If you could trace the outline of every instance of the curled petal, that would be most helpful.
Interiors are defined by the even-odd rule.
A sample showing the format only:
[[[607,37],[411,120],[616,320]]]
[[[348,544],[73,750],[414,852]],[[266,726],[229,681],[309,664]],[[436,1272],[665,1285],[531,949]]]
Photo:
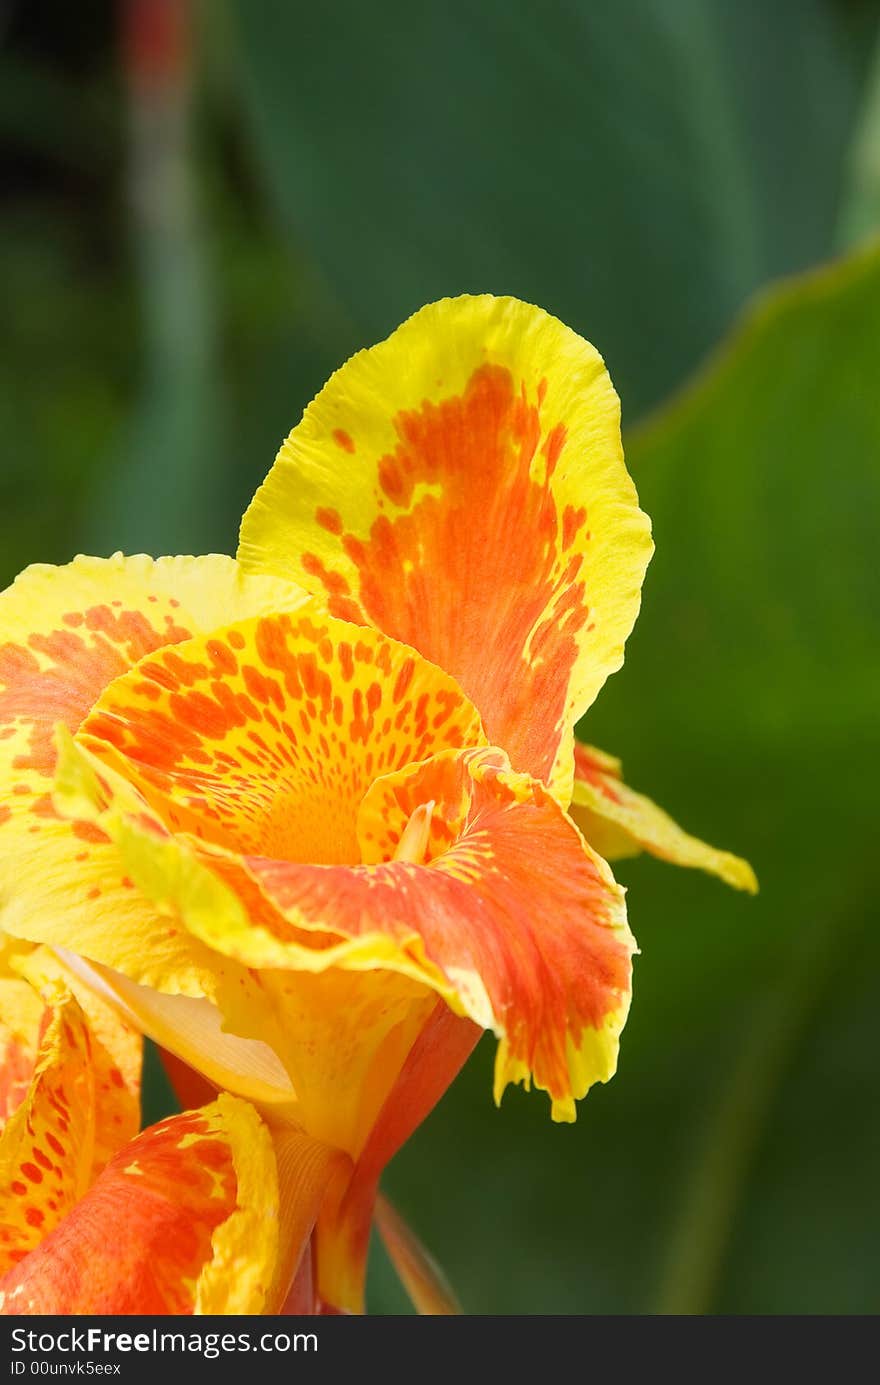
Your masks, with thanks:
[[[268,1131],[248,1104],[223,1094],[213,1105],[154,1125],[119,1151],[91,1188],[46,1238],[0,1280],[0,1311],[5,1314],[242,1314],[263,1312],[277,1266],[279,1199],[274,1151]]]
[[[227,946],[210,954],[215,960],[212,1000],[163,993],[112,970],[64,954],[66,965],[100,991],[150,1037],[215,1082],[257,1103],[262,1110],[305,1125],[316,1137],[356,1155],[432,1001],[420,968],[390,937],[351,940],[328,932],[325,919],[300,933],[301,974],[282,968],[257,970],[234,959],[234,941],[268,919],[291,935],[291,929],[237,856],[169,831],[130,781],[61,732],[56,799],[62,811],[94,824],[113,844],[136,886],[166,919],[207,938],[216,934]],[[376,944],[384,954],[401,964],[402,975],[379,970],[376,979],[359,974],[377,968]]]
[[[288,438],[243,520],[239,556],[246,569],[285,576],[326,597],[331,611],[351,621],[374,625],[452,673],[482,713],[489,738],[509,752],[514,768],[551,782],[567,803],[572,779],[572,726],[623,659],[623,646],[638,612],[641,583],[652,550],[649,527],[622,459],[617,398],[597,351],[551,315],[514,299],[485,296],[448,299],[425,307],[380,345],[357,354],[330,379]]]
[[[141,986],[109,968],[90,963],[67,951],[60,954],[66,973],[81,985],[82,992],[101,997],[131,1025],[193,1071],[194,1078],[187,1088],[201,1099],[219,1088],[227,1088],[257,1105],[263,1112],[271,1112],[280,1120],[296,1120],[296,1100],[289,1078],[275,1051],[266,1043],[225,1032],[219,1007],[207,998],[168,994],[147,986]],[[257,984],[237,972],[232,987],[238,1004],[259,1005],[262,998]],[[223,990],[222,959],[218,957],[219,991]]]
[[[94,1173],[96,1121],[105,1113],[97,1109],[95,1074],[92,1064],[93,1044],[83,1012],[72,995],[60,991],[44,1013],[41,1024],[45,1026],[29,1085],[21,1103],[7,1121],[0,1140],[0,1272],[18,1263],[64,1218],[87,1189]],[[131,1132],[121,1128],[117,1148]]]
[[[733,887],[755,893],[758,887],[754,872],[747,861],[710,846],[685,832],[660,808],[649,799],[631,789],[622,781],[620,761],[592,747],[578,743],[575,753],[576,776],[570,813],[593,848],[609,861],[636,855],[644,850],[659,858],[679,865],[701,869],[720,878]]]
[[[444,899],[445,909],[425,908],[419,927],[426,954],[454,983],[465,1013],[500,1036],[496,1068],[496,1099],[509,1081],[534,1081],[551,1094],[555,1119],[574,1119],[574,1103],[596,1080],[606,1081],[615,1070],[618,1038],[628,1010],[633,941],[627,927],[622,895],[602,860],[593,854],[541,784],[510,772],[498,751],[479,750],[458,755],[448,754],[376,782],[362,805],[360,831],[387,852],[418,804],[429,800],[434,806],[426,872],[432,894]]]
[[[100,958],[111,939],[114,966],[137,962],[144,980],[198,996],[210,972],[203,951],[159,918],[136,892],[104,837],[84,823],[59,822],[51,798],[55,764],[54,732],[58,723],[75,732],[106,686],[146,656],[234,618],[295,609],[305,601],[305,593],[280,580],[246,576],[232,559],[219,556],[152,559],[118,554],[107,560],[81,556],[65,567],[33,566],[0,595],[0,892],[4,930],[17,935]]]
[[[63,767],[78,814],[91,793],[94,819],[118,845],[133,876],[159,907],[172,911],[206,944],[247,967],[275,973],[278,985],[287,986],[282,973],[393,972],[400,978],[392,1006],[362,984],[356,990],[384,1021],[375,1038],[390,1042],[427,1002],[427,987],[436,990],[458,1012],[499,1034],[495,1095],[510,1081],[534,1081],[551,1094],[556,1119],[574,1119],[574,1102],[595,1082],[611,1076],[629,1000],[631,943],[620,889],[540,783],[508,771],[504,755],[495,750],[450,751],[375,782],[362,804],[357,827],[368,863],[356,866],[314,865],[257,856],[238,857],[214,845],[168,832],[155,812],[121,809],[116,795],[133,791],[106,763],[96,770],[85,747],[71,745]],[[417,808],[433,804],[424,863],[389,859]],[[303,1003],[314,1014],[325,1008],[317,991]],[[284,1003],[294,1013],[297,1002],[292,992]],[[302,1098],[303,1074],[293,1083]]]
[[[15,976],[0,976],[0,1133],[24,1100],[31,1082],[38,1057],[45,1005],[40,996],[26,981]]]
[[[137,1028],[121,1019],[117,1006],[107,1003],[91,986],[84,984],[50,949],[40,946],[23,953],[17,963],[19,972],[49,1003],[60,993],[68,991],[72,993],[87,1023],[95,1107],[91,1177],[96,1176],[123,1142],[133,1137],[140,1127],[142,1040]]]
[[[185,1137],[176,1144],[184,1157],[185,1179],[201,1175],[206,1163],[206,1149],[215,1141],[224,1141],[234,1177],[232,1196],[227,1195],[224,1219],[216,1221],[211,1241],[211,1256],[204,1264],[196,1284],[194,1312],[198,1314],[255,1314],[272,1310],[278,1291],[278,1270],[282,1259],[281,1228],[287,1229],[287,1254],[297,1263],[308,1237],[314,1217],[311,1205],[314,1194],[311,1184],[306,1188],[305,1210],[302,1205],[303,1189],[295,1182],[286,1183],[287,1215],[282,1212],[276,1153],[268,1128],[249,1104],[223,1093],[214,1104],[196,1113],[205,1125],[205,1145],[195,1148]],[[174,1178],[167,1187],[168,1194],[180,1202],[179,1182]],[[203,1221],[213,1221],[216,1212],[205,1209]],[[168,1121],[170,1125],[187,1120],[188,1113]],[[190,1218],[193,1214],[189,1201],[183,1210]],[[211,1189],[210,1198],[217,1200],[216,1189]],[[294,1220],[294,1209],[301,1220]]]

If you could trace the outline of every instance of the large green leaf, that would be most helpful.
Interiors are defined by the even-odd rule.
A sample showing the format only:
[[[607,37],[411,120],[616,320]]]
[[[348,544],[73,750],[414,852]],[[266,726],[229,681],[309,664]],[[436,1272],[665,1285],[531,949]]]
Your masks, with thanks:
[[[301,254],[316,263],[351,326],[350,347],[375,339],[430,298],[465,291],[507,292],[541,303],[601,344],[630,416],[663,397],[725,329],[733,312],[753,288],[773,275],[808,266],[828,252],[836,217],[842,155],[856,104],[864,43],[857,45],[827,1],[629,0],[612,6],[561,0],[535,6],[509,0],[420,5],[390,0],[377,7],[347,0],[321,7],[276,0],[234,0],[249,111],[272,189]]]
[[[763,888],[754,901],[647,859],[619,865],[642,953],[618,1077],[585,1101],[577,1128],[550,1130],[541,1097],[515,1097],[492,1117],[486,1051],[391,1170],[392,1191],[445,1264],[469,1311],[869,1312],[876,1308],[876,1250],[880,1228],[876,1173],[880,1128],[876,1050],[878,968],[876,811],[880,742],[880,587],[876,554],[880,487],[880,253],[875,251],[793,282],[760,301],[714,363],[680,399],[629,441],[628,458],[656,530],[657,552],[625,670],[611,682],[584,724],[590,738],[622,754],[632,782],[654,793],[690,826],[752,858]]]

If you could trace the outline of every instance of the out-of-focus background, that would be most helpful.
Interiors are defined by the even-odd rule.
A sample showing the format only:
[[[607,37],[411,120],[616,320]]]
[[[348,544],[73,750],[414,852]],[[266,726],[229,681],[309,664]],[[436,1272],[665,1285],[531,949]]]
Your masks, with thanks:
[[[90,5],[8,0],[0,5],[0,264],[4,321],[0,357],[0,579],[31,561],[65,561],[77,551],[235,551],[237,518],[284,436],[333,367],[430,299],[469,290],[511,293],[546,306],[600,347],[622,398],[629,461],[658,542],[628,660],[580,728],[587,739],[623,757],[628,778],[701,835],[750,857],[762,881],[756,901],[646,858],[618,864],[641,951],[618,1077],[584,1101],[576,1127],[552,1127],[544,1095],[511,1092],[492,1109],[489,1042],[389,1170],[387,1186],[474,1313],[864,1313],[880,1308],[878,801],[880,714],[880,254],[870,239],[880,220],[879,0],[626,0],[610,6],[575,0],[306,5],[295,0],[96,0]],[[406,1311],[403,1297],[378,1249],[371,1269],[371,1311]]]

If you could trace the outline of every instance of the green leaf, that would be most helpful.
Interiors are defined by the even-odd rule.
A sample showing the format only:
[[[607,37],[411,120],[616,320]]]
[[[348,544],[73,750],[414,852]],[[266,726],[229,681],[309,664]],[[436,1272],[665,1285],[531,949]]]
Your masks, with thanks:
[[[284,0],[233,0],[243,66],[246,103],[273,194],[300,254],[314,261],[352,330],[345,349],[377,339],[428,299],[466,291],[509,293],[540,303],[601,345],[630,417],[663,398],[720,335],[750,290],[774,275],[806,267],[829,252],[836,219],[841,160],[858,100],[862,52],[824,0],[743,0],[628,0],[622,5],[593,5],[571,0],[529,5],[502,0],[423,5],[390,0],[378,9],[350,0],[305,10]]]

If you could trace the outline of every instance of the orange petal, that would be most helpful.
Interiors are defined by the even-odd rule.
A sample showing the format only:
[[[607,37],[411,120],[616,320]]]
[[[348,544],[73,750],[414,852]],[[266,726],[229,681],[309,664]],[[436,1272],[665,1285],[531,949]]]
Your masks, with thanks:
[[[757,891],[757,881],[750,865],[740,858],[710,846],[682,830],[661,808],[623,783],[620,761],[593,747],[578,743],[575,752],[576,773],[571,815],[595,850],[609,861],[639,854],[642,850],[671,863],[701,869],[717,876],[732,886],[753,893]]]
[[[428,897],[416,926],[427,956],[453,983],[466,1014],[501,1037],[496,1067],[496,1098],[509,1081],[530,1081],[551,1093],[556,1119],[574,1119],[574,1103],[596,1080],[607,1080],[615,1069],[618,1037],[628,1010],[633,941],[626,925],[623,898],[603,861],[586,848],[576,829],[538,782],[510,773],[498,751],[480,750],[457,755],[449,753],[376,782],[363,803],[360,824],[362,840],[376,860],[389,854],[419,803],[434,801],[425,876]],[[378,870],[420,869],[386,865]]]
[[[18,1108],[11,1114],[0,1137],[0,1273],[21,1260],[64,1218],[88,1188],[94,1169],[97,1110],[92,1042],[84,1015],[74,997],[60,991],[43,1015],[44,1032],[27,1092]],[[131,1132],[121,1130],[117,1148]]]
[[[0,886],[6,931],[37,941],[71,947],[91,957],[109,927],[115,940],[116,965],[126,957],[139,960],[145,979],[199,995],[201,951],[166,926],[134,891],[107,839],[84,824],[58,821],[51,798],[55,762],[54,731],[59,723],[75,731],[107,685],[143,657],[234,618],[294,609],[306,599],[302,592],[283,581],[245,576],[233,560],[219,556],[153,559],[118,555],[106,560],[81,556],[65,567],[31,566],[0,597]]]
[[[4,976],[0,978],[0,1134],[25,1097],[32,1079],[39,1051],[42,1024],[45,1007],[43,1001],[30,984],[20,978]]]
[[[326,598],[333,614],[381,629],[454,674],[482,714],[491,741],[508,751],[514,768],[551,782],[564,802],[570,798],[573,724],[623,658],[623,646],[637,615],[643,575],[652,550],[649,527],[623,462],[617,397],[596,349],[547,313],[513,299],[483,296],[449,299],[425,307],[377,347],[358,353],[330,379],[288,438],[243,520],[239,556],[246,569],[286,576]]]
[[[280,1120],[296,1120],[296,1103],[289,1077],[275,1051],[267,1044],[226,1031],[219,1007],[208,999],[166,994],[150,987],[139,985],[111,969],[86,962],[66,950],[60,954],[66,969],[82,987],[97,993],[124,1018],[126,1022],[202,1075],[213,1090],[228,1089],[252,1102],[265,1114],[271,1112]],[[228,986],[239,1002],[261,1006],[263,997],[256,979],[239,975],[229,983],[223,977],[223,958],[218,956],[218,992]]]
[[[443,1001],[438,1001],[420,1032],[380,1113],[371,1130],[369,1141],[359,1159],[358,1172],[360,1176],[372,1174],[376,1181],[390,1160],[422,1122],[447,1089],[471,1054],[483,1031],[469,1019],[456,1015]]]
[[[143,1042],[140,1033],[122,1020],[117,1010],[99,997],[45,947],[36,947],[21,957],[17,965],[21,975],[27,978],[34,991],[40,991],[50,1002],[59,989],[71,991],[86,1019],[90,1043],[91,1066],[96,1112],[91,1178],[97,1175],[122,1143],[134,1136],[140,1128],[140,1095]]]
[[[0,1311],[5,1314],[128,1314],[257,1313],[263,1311],[276,1268],[278,1253],[278,1190],[274,1153],[269,1133],[249,1105],[223,1095],[213,1105],[169,1119],[144,1132],[116,1155],[91,1189],[43,1242],[0,1280]]]
[[[454,1008],[501,1037],[496,1074],[496,1095],[511,1081],[533,1079],[551,1094],[556,1119],[574,1119],[574,1100],[615,1071],[618,1037],[628,1007],[632,940],[626,926],[621,891],[546,790],[534,780],[511,774],[500,751],[445,752],[376,782],[363,800],[357,827],[368,864],[357,866],[314,865],[259,856],[239,857],[193,838],[171,835],[154,813],[126,813],[113,805],[114,771],[105,765],[95,820],[120,844],[132,874],[164,909],[177,909],[184,924],[215,950],[262,974],[259,984],[273,988],[279,1031],[285,1010],[304,1013],[306,1026],[331,1024],[357,1000],[351,1018],[384,1017],[375,1034],[376,1043],[396,1040],[398,1069],[429,1012],[427,987],[438,991]],[[418,805],[434,800],[424,865],[390,859]],[[299,991],[284,973],[329,973],[315,988]],[[375,990],[355,980],[366,971],[398,973]],[[302,1056],[292,1081],[301,1101],[310,1083]],[[65,761],[65,773],[87,772],[88,751],[71,745],[80,760]],[[354,1070],[336,1058],[331,1064],[336,1080]],[[357,1024],[351,1025],[351,1053],[359,1053]],[[243,1032],[244,1016],[229,1018],[236,1032]],[[337,1046],[349,1032],[348,1025],[337,1030]],[[335,988],[329,1005],[322,987]],[[328,1131],[312,1131],[333,1144]],[[303,1045],[305,1056],[320,1045]]]

